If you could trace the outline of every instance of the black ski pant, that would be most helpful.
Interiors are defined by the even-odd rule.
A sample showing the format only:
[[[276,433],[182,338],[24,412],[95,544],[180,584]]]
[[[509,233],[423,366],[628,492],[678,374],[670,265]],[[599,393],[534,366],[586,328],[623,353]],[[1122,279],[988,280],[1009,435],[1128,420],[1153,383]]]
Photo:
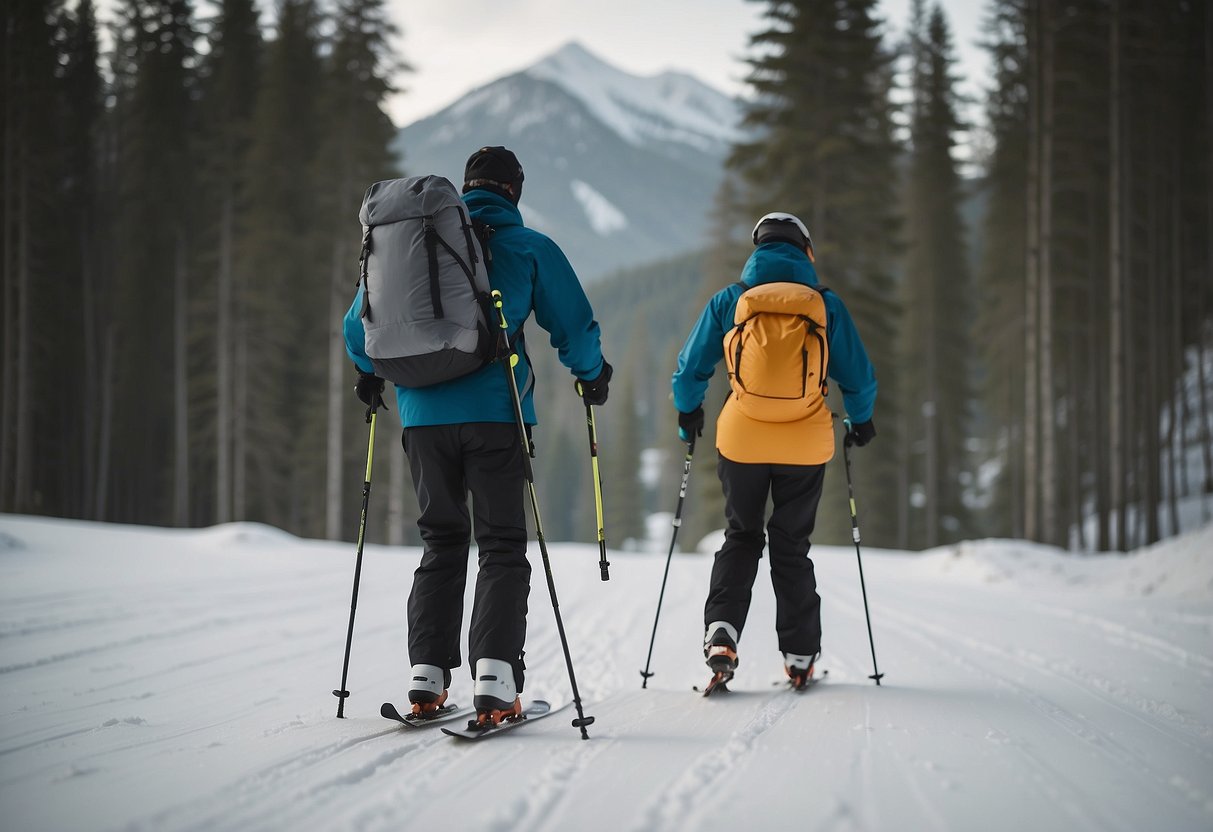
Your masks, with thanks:
[[[451,669],[461,665],[460,637],[471,534],[473,530],[480,552],[469,634],[468,655],[472,675],[478,658],[495,658],[512,663],[518,692],[523,691],[523,657],[531,566],[526,555],[527,539],[524,498],[526,482],[518,430],[516,424],[483,422],[406,428],[402,437],[420,510],[418,526],[425,547],[407,604],[409,661]],[[468,507],[469,492],[472,499],[472,512]]]
[[[705,627],[715,621],[730,622],[741,634],[748,614],[754,581],[764,546],[764,518],[769,494],[774,508],[767,524],[771,577],[776,603],[776,627],[780,651],[809,656],[819,651],[821,639],[820,604],[812,560],[807,556],[824,479],[825,465],[789,465],[737,463],[720,456],[717,471],[723,487],[727,525],[725,543],[715,555],[708,598],[705,607]]]

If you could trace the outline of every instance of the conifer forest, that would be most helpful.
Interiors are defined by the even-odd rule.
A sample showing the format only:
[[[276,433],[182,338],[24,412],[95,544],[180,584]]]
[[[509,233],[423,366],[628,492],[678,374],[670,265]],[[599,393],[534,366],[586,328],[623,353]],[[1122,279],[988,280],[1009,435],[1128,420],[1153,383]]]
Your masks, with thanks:
[[[1213,13],[1205,0],[984,0],[983,46],[991,69],[980,102],[964,102],[957,91],[955,41],[943,7],[914,0],[906,35],[893,37],[877,0],[757,0],[764,24],[749,37],[744,138],[733,146],[711,213],[711,244],[587,284],[615,371],[609,403],[597,411],[608,541],[616,548],[643,537],[646,514],[673,511],[684,456],[668,391],[676,353],[707,298],[739,275],[755,218],[777,208],[803,217],[862,334],[880,380],[875,443],[853,452],[865,543],[916,550],[974,537],[1016,537],[1090,551],[1127,550],[1179,532],[1183,513],[1207,522],[1213,500]],[[368,434],[339,327],[357,281],[358,207],[368,183],[413,171],[383,103],[407,74],[408,57],[383,0],[119,0],[103,25],[92,0],[8,0],[3,4],[0,337],[0,512],[179,527],[256,520],[308,537],[351,540],[356,535]],[[584,409],[543,338],[539,338],[535,478],[549,540],[594,540],[595,527]],[[393,405],[378,434],[370,541],[416,543],[415,508]],[[724,524],[710,420],[694,459],[682,548]],[[850,540],[844,480],[838,469],[828,475],[815,543]],[[705,409],[719,408],[728,385],[715,380]]]

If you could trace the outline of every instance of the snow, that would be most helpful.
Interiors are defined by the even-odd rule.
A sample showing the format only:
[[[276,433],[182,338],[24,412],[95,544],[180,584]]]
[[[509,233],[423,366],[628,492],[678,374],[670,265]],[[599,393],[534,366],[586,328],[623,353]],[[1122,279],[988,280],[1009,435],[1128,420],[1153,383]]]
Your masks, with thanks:
[[[607,236],[628,226],[627,218],[619,209],[604,196],[590,185],[582,180],[575,179],[570,181],[570,189],[582,208],[593,230],[601,236]]]
[[[355,553],[349,544],[307,541],[252,523],[185,532],[0,515],[0,825],[7,830],[396,830],[400,829],[573,830],[821,829],[826,830],[1205,830],[1213,827],[1213,526],[1128,556],[1080,556],[1017,541],[977,541],[917,555],[864,549],[863,564],[882,685],[876,687],[853,548],[814,548],[823,603],[825,681],[800,696],[774,687],[781,673],[765,566],[760,571],[733,694],[704,700],[689,689],[707,679],[699,647],[710,556],[676,554],[671,565],[647,690],[640,686],[666,556],[611,551],[611,581],[599,581],[596,545],[550,544],[552,567],[586,713],[597,717],[586,743],[569,724],[573,708],[506,736],[468,746],[428,729],[396,729],[376,713],[385,698],[402,702],[407,679],[404,604],[418,550],[368,545],[364,562],[344,721],[334,718]],[[535,545],[530,621],[527,696],[569,704],[569,684]],[[461,668],[452,687],[452,700],[468,704],[471,680]]]
[[[632,75],[602,61],[577,43],[570,43],[526,71],[532,77],[553,82],[584,102],[591,112],[631,144],[642,145],[649,141],[670,141],[688,144],[708,152],[739,139],[740,108],[733,100],[686,74],[669,71],[649,78]]]

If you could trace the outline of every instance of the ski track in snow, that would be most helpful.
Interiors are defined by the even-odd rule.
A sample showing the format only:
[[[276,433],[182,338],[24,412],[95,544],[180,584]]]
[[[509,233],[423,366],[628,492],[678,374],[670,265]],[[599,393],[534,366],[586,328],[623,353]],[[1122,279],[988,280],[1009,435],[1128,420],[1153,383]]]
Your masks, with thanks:
[[[691,761],[678,779],[655,796],[640,813],[637,823],[629,828],[635,832],[684,826],[697,828],[713,819],[714,804],[729,776],[732,766],[745,765],[754,753],[761,737],[795,705],[796,701],[791,695],[765,700],[750,719],[716,748]],[[703,706],[731,707],[732,703],[722,703],[705,700]],[[745,696],[742,691],[719,694],[727,698]]]
[[[333,719],[352,564],[348,545],[325,546],[254,527],[179,533],[0,517],[0,537],[18,542],[0,551],[0,812],[5,829],[242,830],[468,828],[491,830],[701,830],[705,828],[1110,830],[1213,829],[1213,599],[1104,598],[1033,571],[1031,591],[1016,589],[1014,569],[989,586],[979,576],[939,575],[932,559],[864,552],[881,687],[873,686],[864,607],[852,552],[815,546],[823,604],[826,679],[800,695],[773,687],[779,672],[768,569],[761,568],[732,693],[705,699],[689,690],[707,679],[698,641],[710,558],[679,555],[673,564],[647,690],[639,687],[665,558],[612,552],[612,581],[598,582],[597,547],[554,543],[549,549],[585,715],[596,716],[586,743],[569,723],[576,714],[537,547],[533,546],[525,699],[542,698],[564,710],[504,737],[463,744],[432,726],[408,730],[377,717],[380,700],[402,700],[407,674],[403,617],[416,550],[368,549],[351,664],[346,721]],[[466,665],[455,671],[452,700],[469,706],[472,686]],[[1083,575],[1100,565],[1084,558]]]
[[[995,671],[942,646],[950,642],[968,648],[966,656],[996,657],[999,665],[1020,671],[1031,668],[1075,685],[1089,695],[1116,709],[1120,714],[1132,717],[1140,716],[1122,703],[1078,683],[1073,676],[1045,663],[1040,657],[1021,651],[1013,651],[973,637],[957,634],[898,612],[886,611],[888,615],[903,626],[902,632],[970,673],[987,678],[1000,687],[1009,690],[1087,748],[1106,758],[1119,769],[1132,771],[1139,776],[1139,781],[1152,784],[1155,797],[1166,798],[1165,792],[1176,787],[1173,779],[1157,770],[1146,757],[1099,728],[1096,722],[1039,693],[1034,688],[1015,680],[1007,671]],[[1101,816],[1093,829],[1130,828],[1124,821],[1074,798],[1077,788],[1071,788],[1071,794],[1059,794],[1053,789],[1048,796],[1072,812],[1075,823],[1091,820],[1084,815],[1093,813]],[[1066,783],[1072,777],[1050,767],[1049,783]],[[1194,748],[1206,761],[1210,759],[1208,749]],[[1036,766],[1043,769],[1047,764],[1037,757]],[[1161,730],[1157,723],[1148,723],[1149,727]],[[1192,794],[1183,794],[1184,799],[1191,799]],[[1202,794],[1196,803],[1205,802]]]

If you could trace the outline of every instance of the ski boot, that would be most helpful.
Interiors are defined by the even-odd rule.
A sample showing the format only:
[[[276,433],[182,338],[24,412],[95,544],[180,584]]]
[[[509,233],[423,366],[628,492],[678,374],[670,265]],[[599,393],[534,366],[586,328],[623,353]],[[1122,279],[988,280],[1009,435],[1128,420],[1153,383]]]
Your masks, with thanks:
[[[451,676],[450,671],[429,664],[414,664],[411,671],[411,684],[408,693],[408,698],[413,707],[411,712],[414,717],[424,717],[437,714],[447,699]]]
[[[469,722],[471,728],[493,728],[504,721],[515,721],[522,718],[522,705],[516,689],[514,671],[510,663],[502,660],[482,658],[476,661],[476,674],[473,703],[477,713],[476,719]]]
[[[706,662],[713,673],[713,677],[705,687],[703,692],[706,697],[718,689],[727,691],[727,683],[733,678],[735,670],[739,663],[737,649],[738,631],[727,622],[719,621],[709,624],[706,633],[704,651]]]
[[[785,671],[788,677],[790,686],[795,690],[802,690],[812,683],[815,662],[820,656],[820,650],[810,655],[802,655],[790,653],[784,653]]]

